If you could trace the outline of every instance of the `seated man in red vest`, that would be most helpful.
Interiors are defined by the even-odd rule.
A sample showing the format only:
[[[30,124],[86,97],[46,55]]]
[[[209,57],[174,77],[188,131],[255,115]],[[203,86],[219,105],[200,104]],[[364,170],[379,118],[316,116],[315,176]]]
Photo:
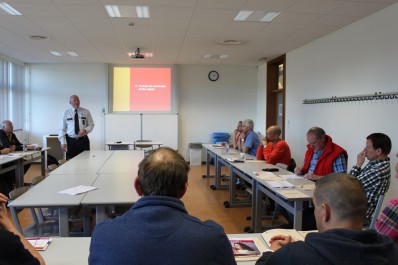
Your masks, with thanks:
[[[311,127],[307,133],[307,139],[308,143],[303,166],[295,168],[294,173],[298,175],[304,175],[304,178],[316,181],[331,173],[347,173],[347,162],[348,156],[346,151],[341,147],[333,142],[331,137],[325,133],[324,129],[317,127]]]

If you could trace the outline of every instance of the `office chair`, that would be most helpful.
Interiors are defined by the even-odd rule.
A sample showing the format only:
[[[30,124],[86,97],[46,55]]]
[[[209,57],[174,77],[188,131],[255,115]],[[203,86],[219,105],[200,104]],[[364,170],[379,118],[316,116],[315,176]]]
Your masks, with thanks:
[[[373,229],[378,218],[381,207],[383,203],[384,197],[384,195],[380,195],[378,199],[374,213],[369,226],[368,229]]]
[[[297,165],[294,159],[292,158],[291,157],[291,161],[290,165],[285,169],[291,172],[294,172],[294,170]]]
[[[55,209],[47,209],[47,214],[44,214],[42,208],[37,208],[36,211],[37,216],[39,220],[39,223],[43,223],[47,220],[51,220],[58,219],[58,215],[56,213]],[[45,177],[41,175],[39,175],[32,178],[30,187],[32,188],[43,180],[45,179]]]
[[[49,164],[51,165],[47,165],[49,166],[47,167],[49,171],[52,171],[56,169],[57,167],[58,169],[58,165],[54,164]]]
[[[58,161],[59,165],[61,165],[67,162],[67,160],[65,159],[61,159],[59,160]]]
[[[45,221],[40,220],[37,216],[34,208],[29,208],[33,220],[33,224],[26,227],[23,230],[18,219],[18,213],[23,209],[17,209],[13,207],[10,207],[11,214],[15,225],[19,232],[26,236],[48,236],[59,235],[59,231],[58,224],[57,220]],[[9,194],[10,200],[9,202],[16,199],[23,194],[29,190],[29,187],[25,186],[13,190]]]
[[[136,148],[140,148],[142,150],[144,150],[144,151],[145,156],[149,155],[150,152],[153,151],[153,145],[151,144],[146,144],[144,143],[153,142],[150,140],[136,140],[134,143],[134,150],[136,150]],[[151,150],[145,150],[143,149],[149,149],[147,148],[151,148]]]
[[[137,140],[134,142],[134,146],[141,149],[141,150],[145,148],[150,148],[151,146],[153,150],[153,145],[151,144],[144,144],[148,142],[153,142],[150,140]]]

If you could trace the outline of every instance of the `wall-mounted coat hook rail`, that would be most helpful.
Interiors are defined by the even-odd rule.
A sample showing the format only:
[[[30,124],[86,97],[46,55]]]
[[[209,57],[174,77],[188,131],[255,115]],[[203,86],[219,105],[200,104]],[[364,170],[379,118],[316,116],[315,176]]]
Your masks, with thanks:
[[[303,104],[315,104],[328,103],[345,102],[360,101],[377,100],[398,99],[398,92],[394,92],[386,93],[377,92],[373,94],[361,95],[338,97],[336,96],[328,98],[308,99],[303,99]]]

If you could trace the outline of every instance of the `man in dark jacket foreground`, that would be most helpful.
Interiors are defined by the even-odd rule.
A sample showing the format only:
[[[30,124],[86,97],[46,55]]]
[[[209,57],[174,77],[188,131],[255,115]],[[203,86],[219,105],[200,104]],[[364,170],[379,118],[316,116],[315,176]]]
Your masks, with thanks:
[[[294,242],[291,237],[282,235],[273,237],[270,241],[270,251],[264,252],[255,265],[270,264],[290,264],[349,265],[359,264],[364,265],[379,264],[377,265],[398,264],[398,247],[390,238],[380,235],[373,229],[367,230],[363,230],[363,222],[367,209],[367,201],[365,193],[361,184],[356,178],[344,173],[333,173],[317,181],[314,193],[313,200],[315,208],[314,212],[317,226],[319,233],[309,233],[306,237],[304,242],[300,241]]]
[[[163,147],[155,150],[139,163],[138,176],[135,180],[134,185],[138,195],[142,196],[129,211],[117,218],[97,224],[92,234],[89,259],[89,265],[187,265],[236,265],[231,245],[221,226],[213,221],[202,221],[188,214],[180,198],[185,194],[188,186],[188,175],[189,167],[182,156],[172,149]]]

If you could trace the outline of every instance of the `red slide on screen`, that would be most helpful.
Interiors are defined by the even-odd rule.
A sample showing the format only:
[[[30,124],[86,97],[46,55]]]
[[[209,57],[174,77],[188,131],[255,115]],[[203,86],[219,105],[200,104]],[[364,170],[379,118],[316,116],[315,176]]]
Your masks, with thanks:
[[[131,68],[130,73],[130,111],[171,111],[171,68]]]

